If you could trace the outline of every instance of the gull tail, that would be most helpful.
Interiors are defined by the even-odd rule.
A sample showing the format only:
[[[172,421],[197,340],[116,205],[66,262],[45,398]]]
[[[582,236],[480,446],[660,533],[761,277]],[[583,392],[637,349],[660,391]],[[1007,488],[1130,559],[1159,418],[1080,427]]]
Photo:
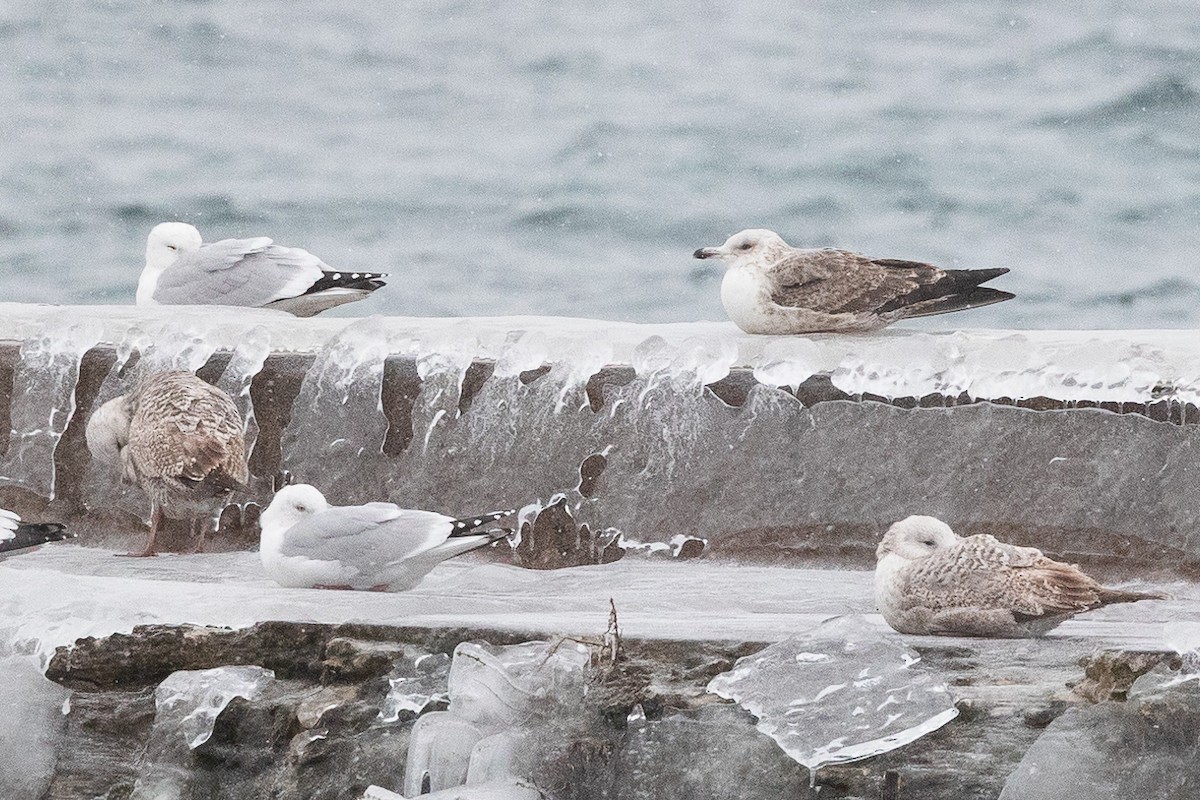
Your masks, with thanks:
[[[1105,605],[1117,603],[1134,602],[1142,600],[1168,600],[1171,596],[1160,592],[1146,592],[1122,590],[1118,589],[1101,588],[1098,594],[1101,605]]]
[[[18,525],[13,537],[0,542],[0,554],[11,554],[37,547],[46,543],[74,538],[77,534],[67,531],[65,525],[58,523],[30,524],[24,523]]]
[[[485,524],[510,516],[516,512],[515,508],[501,511],[490,512],[451,521],[452,531],[450,538],[481,534],[471,533]]]

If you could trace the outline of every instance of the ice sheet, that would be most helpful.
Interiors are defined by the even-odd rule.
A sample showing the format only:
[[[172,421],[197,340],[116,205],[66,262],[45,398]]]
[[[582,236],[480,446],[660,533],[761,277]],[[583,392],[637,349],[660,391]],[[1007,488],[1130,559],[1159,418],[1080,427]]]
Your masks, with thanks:
[[[110,550],[63,545],[0,561],[0,655],[13,651],[49,656],[55,647],[89,635],[100,636],[150,623],[187,623],[244,627],[266,619],[336,623],[355,621],[411,626],[475,626],[542,634],[600,635],[607,626],[610,597],[615,601],[624,635],[650,638],[779,641],[839,614],[863,614],[874,629],[888,630],[880,617],[873,613],[872,572],[747,566],[703,560],[675,561],[629,557],[611,564],[539,572],[466,557],[443,562],[414,590],[397,594],[280,588],[262,573],[257,553],[165,555],[149,559],[114,558]],[[1054,636],[1083,636],[1109,645],[1163,649],[1163,626],[1182,620],[1200,620],[1200,588],[1178,583],[1160,587],[1176,598],[1172,601],[1114,606],[1073,619],[1053,632]]]
[[[905,644],[903,637],[874,629],[859,615],[840,616],[736,662],[734,669],[712,679],[707,690],[727,699],[732,699],[756,717],[758,729],[773,739],[789,756],[807,768],[814,783],[820,766],[869,758],[903,746],[953,720],[959,714],[943,677],[922,665],[919,655]]]

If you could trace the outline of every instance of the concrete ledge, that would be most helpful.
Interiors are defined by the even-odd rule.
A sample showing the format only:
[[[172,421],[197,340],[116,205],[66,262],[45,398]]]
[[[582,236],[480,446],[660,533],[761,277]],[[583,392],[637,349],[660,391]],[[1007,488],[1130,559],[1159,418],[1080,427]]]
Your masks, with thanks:
[[[893,520],[917,512],[940,515],[964,534],[987,532],[1076,560],[1132,573],[1200,566],[1197,427],[1200,348],[1195,332],[887,331],[873,336],[750,337],[717,323],[648,326],[565,319],[296,319],[273,312],[205,309],[47,308],[0,303],[0,402],[0,447],[8,450],[0,501],[31,517],[55,515],[100,532],[105,511],[125,511],[115,527],[129,527],[137,498],[113,502],[113,486],[94,475],[81,434],[92,406],[125,386],[140,354],[187,365],[228,389],[246,385],[257,428],[251,501],[266,502],[274,474],[282,468],[321,486],[335,502],[387,498],[410,505],[467,514],[492,505],[520,505],[564,493],[577,522],[640,542],[667,542],[681,534],[707,540],[709,553],[763,562],[792,561],[867,566],[880,532]],[[53,423],[14,464],[14,436],[24,444],[20,420],[31,357],[60,372],[57,395],[45,399]],[[254,515],[229,514],[224,547],[253,547]]]

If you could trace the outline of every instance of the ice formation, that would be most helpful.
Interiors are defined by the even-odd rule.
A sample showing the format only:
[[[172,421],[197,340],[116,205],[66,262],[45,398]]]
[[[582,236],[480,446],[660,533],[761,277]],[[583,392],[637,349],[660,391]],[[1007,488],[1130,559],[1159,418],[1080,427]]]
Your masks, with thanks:
[[[445,653],[407,653],[405,657],[397,660],[392,672],[388,677],[389,689],[379,715],[380,721],[384,723],[398,722],[403,716],[410,719],[417,717],[431,704],[448,701],[448,696],[444,691],[448,678],[450,659]]]
[[[920,665],[920,658],[895,636],[877,632],[856,615],[835,618],[806,633],[778,643],[738,661],[733,670],[713,678],[707,690],[736,702],[756,717],[758,729],[773,739],[789,756],[807,768],[814,783],[820,766],[864,759],[898,748],[946,724],[959,714],[944,682]]]
[[[140,768],[140,774],[131,796],[132,800],[160,800],[179,796],[183,777],[191,765],[188,753],[208,741],[218,716],[235,697],[254,699],[274,680],[274,672],[257,666],[225,666],[212,669],[174,672],[155,688],[155,717],[148,744]]]
[[[65,312],[49,319],[45,328],[23,342],[14,374],[10,416],[11,431],[7,450],[0,459],[0,480],[21,486],[51,499],[55,493],[54,451],[66,428],[75,408],[75,387],[83,354],[96,344],[100,329],[95,322],[77,319],[76,315]]]
[[[584,690],[584,669],[590,660],[586,649],[573,643],[530,642],[498,648],[466,642],[456,647],[449,675],[449,710],[420,716],[410,736],[404,791],[407,797],[463,786],[504,785],[520,778],[520,756],[528,727],[564,714],[581,700]]]

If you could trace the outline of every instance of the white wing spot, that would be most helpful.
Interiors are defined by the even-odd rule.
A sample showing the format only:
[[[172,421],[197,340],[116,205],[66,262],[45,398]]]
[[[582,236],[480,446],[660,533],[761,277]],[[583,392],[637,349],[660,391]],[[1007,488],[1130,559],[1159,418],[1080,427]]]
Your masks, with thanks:
[[[475,519],[474,522],[475,525],[479,525],[483,524],[483,520],[479,519]]]
[[[336,281],[341,280],[342,276],[341,273],[335,273],[332,275],[332,279]]]

